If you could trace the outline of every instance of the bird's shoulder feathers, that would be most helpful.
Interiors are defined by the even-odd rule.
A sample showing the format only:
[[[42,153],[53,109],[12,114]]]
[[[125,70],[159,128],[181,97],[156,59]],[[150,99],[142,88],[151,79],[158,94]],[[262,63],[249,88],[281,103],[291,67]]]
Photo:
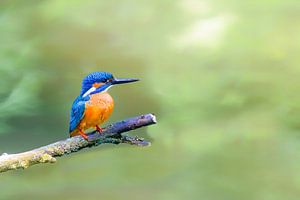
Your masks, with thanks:
[[[87,97],[83,98],[82,96],[78,96],[75,100],[72,105],[70,117],[69,130],[70,133],[75,130],[78,125],[83,117],[84,117],[85,107],[86,102],[89,100],[89,97]]]

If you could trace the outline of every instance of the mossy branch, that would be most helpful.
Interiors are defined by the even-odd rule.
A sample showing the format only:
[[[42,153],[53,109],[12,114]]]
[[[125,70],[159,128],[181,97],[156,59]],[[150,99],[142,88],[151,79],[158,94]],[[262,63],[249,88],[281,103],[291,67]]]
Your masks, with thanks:
[[[104,128],[101,134],[95,131],[87,134],[89,140],[87,141],[80,136],[78,136],[59,141],[42,147],[25,152],[15,154],[11,154],[3,153],[0,157],[0,173],[10,170],[14,170],[20,168],[25,169],[33,165],[41,163],[52,163],[56,162],[55,157],[60,157],[64,155],[79,151],[84,148],[96,146],[100,144],[109,143],[116,144],[125,143],[133,145],[142,146],[148,146],[152,144],[150,142],[146,141],[142,138],[129,136],[121,133],[130,131],[145,126],[151,125],[156,123],[156,117],[152,114],[146,114],[114,123]]]

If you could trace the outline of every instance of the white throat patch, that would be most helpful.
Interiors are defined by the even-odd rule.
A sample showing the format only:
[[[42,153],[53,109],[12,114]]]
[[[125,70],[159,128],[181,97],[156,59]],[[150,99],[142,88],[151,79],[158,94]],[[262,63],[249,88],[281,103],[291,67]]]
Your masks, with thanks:
[[[83,97],[85,97],[89,95],[93,92],[96,91],[97,88],[96,87],[92,87],[85,93],[84,93]],[[107,90],[109,89],[114,85],[111,85],[104,90],[99,93],[105,92],[109,91]]]
[[[96,87],[92,87],[85,93],[84,93],[83,97],[85,97],[89,95],[97,89]]]
[[[111,85],[108,87],[103,91],[101,92],[107,92],[109,88],[110,89],[113,85]]]

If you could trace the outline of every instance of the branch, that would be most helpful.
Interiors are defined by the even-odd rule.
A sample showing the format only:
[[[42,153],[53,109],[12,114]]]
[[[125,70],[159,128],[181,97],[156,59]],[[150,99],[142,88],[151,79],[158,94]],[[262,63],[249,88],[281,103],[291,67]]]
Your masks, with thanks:
[[[142,138],[125,135],[120,133],[127,132],[145,126],[151,125],[156,123],[156,117],[152,114],[146,114],[114,123],[106,127],[101,134],[95,131],[88,133],[88,142],[80,136],[77,136],[63,140],[35,149],[25,152],[15,154],[11,154],[3,153],[0,157],[0,173],[10,170],[13,170],[21,168],[25,169],[33,165],[41,163],[52,163],[56,162],[55,157],[60,157],[64,155],[79,151],[84,148],[96,146],[100,144],[108,143],[115,144],[125,143],[133,145],[142,146],[149,146],[152,144],[150,142],[146,141]]]

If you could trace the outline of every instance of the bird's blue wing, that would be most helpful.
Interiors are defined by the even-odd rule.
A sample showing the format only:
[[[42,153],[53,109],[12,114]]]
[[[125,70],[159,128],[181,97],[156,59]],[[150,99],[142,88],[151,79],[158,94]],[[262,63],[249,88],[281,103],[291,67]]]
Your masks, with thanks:
[[[85,106],[86,100],[80,96],[76,98],[72,106],[70,117],[69,130],[70,133],[75,130],[78,125],[83,117],[84,116]]]

